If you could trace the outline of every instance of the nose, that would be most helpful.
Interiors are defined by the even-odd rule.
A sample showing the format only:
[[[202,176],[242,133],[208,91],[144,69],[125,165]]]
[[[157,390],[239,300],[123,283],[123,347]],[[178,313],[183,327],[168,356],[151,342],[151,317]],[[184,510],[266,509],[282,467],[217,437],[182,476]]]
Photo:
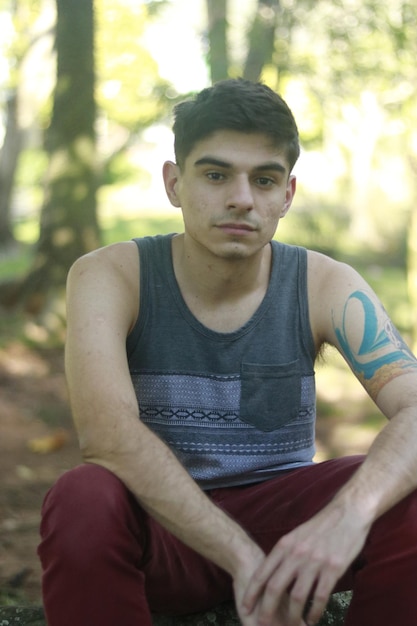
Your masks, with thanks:
[[[230,182],[229,191],[227,198],[227,208],[248,211],[252,210],[254,206],[253,194],[250,182],[246,176],[242,174],[233,178]]]

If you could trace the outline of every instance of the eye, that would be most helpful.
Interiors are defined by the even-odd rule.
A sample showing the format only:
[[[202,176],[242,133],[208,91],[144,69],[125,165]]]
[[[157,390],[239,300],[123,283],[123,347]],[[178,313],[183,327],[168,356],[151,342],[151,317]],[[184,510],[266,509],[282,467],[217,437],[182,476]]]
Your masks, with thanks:
[[[210,180],[215,181],[219,181],[224,180],[225,176],[225,175],[218,171],[210,171],[206,173],[207,178]]]
[[[272,178],[264,176],[260,177],[259,176],[256,180],[256,184],[262,187],[269,187],[274,185],[275,184],[275,180]]]

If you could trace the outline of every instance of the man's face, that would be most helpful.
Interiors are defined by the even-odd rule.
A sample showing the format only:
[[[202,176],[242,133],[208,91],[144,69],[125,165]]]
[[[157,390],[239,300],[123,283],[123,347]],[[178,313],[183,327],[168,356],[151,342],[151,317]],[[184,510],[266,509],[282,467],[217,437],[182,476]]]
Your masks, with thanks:
[[[249,134],[226,130],[219,131],[197,143],[186,159],[182,170],[171,162],[164,165],[164,176],[167,192],[172,204],[182,208],[186,237],[196,244],[205,248],[217,256],[227,259],[247,258],[261,249],[272,239],[280,219],[289,209],[295,190],[295,177],[289,175],[289,166],[284,153],[272,145],[268,137],[263,134]]]

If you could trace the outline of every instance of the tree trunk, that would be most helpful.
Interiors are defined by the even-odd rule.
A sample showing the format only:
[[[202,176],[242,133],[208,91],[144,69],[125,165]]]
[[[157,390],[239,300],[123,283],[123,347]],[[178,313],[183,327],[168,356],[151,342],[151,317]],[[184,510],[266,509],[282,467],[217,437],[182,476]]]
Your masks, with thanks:
[[[64,286],[68,269],[76,258],[100,245],[100,236],[96,212],[96,157],[94,125],[96,112],[94,94],[94,45],[93,0],[56,0],[57,8],[56,46],[57,58],[57,76],[51,124],[46,133],[46,147],[49,157],[49,164],[45,184],[45,194],[40,223],[40,234],[32,267],[18,292],[18,299],[31,313],[41,312],[51,290]]]
[[[278,17],[280,10],[280,4],[279,0],[258,0],[258,6],[256,12],[248,38],[249,48],[243,74],[244,78],[254,81],[259,80],[264,66],[272,61],[275,41],[275,33],[278,21]]]
[[[228,57],[227,34],[227,0],[206,0],[208,23],[208,36],[209,46],[208,57],[210,70],[211,82],[213,83],[227,78],[229,64]]]
[[[6,115],[6,130],[3,145],[0,151],[0,245],[2,249],[15,241],[14,238],[11,223],[11,201],[15,175],[19,153],[21,148],[21,133],[18,126],[18,97],[16,88],[11,94],[7,102]]]

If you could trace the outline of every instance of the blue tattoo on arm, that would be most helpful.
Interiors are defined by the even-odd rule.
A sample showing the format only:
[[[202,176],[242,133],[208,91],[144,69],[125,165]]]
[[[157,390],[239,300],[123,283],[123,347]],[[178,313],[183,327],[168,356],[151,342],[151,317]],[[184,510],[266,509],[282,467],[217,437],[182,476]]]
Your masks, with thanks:
[[[413,369],[417,367],[417,360],[404,342],[390,319],[386,316],[382,324],[378,318],[375,305],[371,299],[363,291],[355,291],[349,297],[344,308],[341,328],[334,327],[337,338],[344,353],[357,375],[367,380],[372,379],[378,370],[385,366],[395,362],[403,370],[409,368]],[[348,306],[352,300],[357,300],[362,306],[364,318],[364,325],[363,336],[359,348],[356,353],[352,348],[347,336],[346,326],[348,310]],[[375,352],[379,352],[379,356],[376,356]]]

